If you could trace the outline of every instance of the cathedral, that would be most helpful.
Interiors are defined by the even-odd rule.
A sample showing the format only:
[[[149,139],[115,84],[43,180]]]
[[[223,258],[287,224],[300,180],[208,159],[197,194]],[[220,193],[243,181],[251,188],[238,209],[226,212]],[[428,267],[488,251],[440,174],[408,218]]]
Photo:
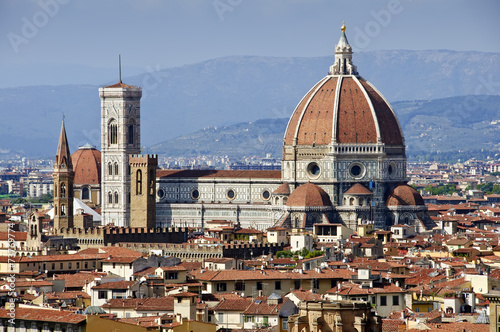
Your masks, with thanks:
[[[342,223],[355,231],[359,224],[372,223],[379,229],[388,229],[395,224],[410,224],[419,232],[428,231],[435,226],[426,213],[426,207],[420,194],[407,184],[405,142],[400,124],[391,106],[378,90],[360,75],[353,61],[353,53],[342,25],[340,40],[335,47],[333,63],[327,75],[312,87],[299,102],[290,118],[283,140],[282,171],[198,170],[177,170],[157,169],[157,155],[140,155],[140,101],[142,94],[141,88],[119,83],[98,89],[101,100],[101,153],[94,152],[86,154],[99,169],[92,174],[100,180],[100,193],[91,194],[98,184],[74,183],[75,193],[89,201],[100,199],[102,225],[113,224],[120,227],[164,227],[177,226],[206,227],[210,221],[228,221],[239,225],[263,230],[276,226],[291,228],[312,229],[314,224]],[[64,168],[59,163],[54,174],[55,187],[71,186],[69,179],[77,178],[80,170]],[[70,208],[69,199],[55,198],[60,211]],[[67,218],[58,216],[58,225],[68,225]]]

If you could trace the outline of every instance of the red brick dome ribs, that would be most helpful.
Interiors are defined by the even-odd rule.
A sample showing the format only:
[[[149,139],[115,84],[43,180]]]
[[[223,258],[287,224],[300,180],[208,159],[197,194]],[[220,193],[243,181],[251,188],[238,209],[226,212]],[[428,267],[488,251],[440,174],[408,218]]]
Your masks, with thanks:
[[[94,184],[99,185],[101,180],[101,152],[90,145],[86,145],[81,147],[71,155],[71,160],[73,165],[74,175],[74,184],[86,184],[90,185]]]
[[[312,183],[308,182],[300,186],[293,191],[286,204],[288,206],[313,207],[314,206],[331,206],[332,204],[329,195],[320,187]]]
[[[400,184],[388,192],[386,203],[387,206],[421,206],[425,205],[423,199],[416,189],[408,185],[404,184]]]
[[[383,143],[387,145],[400,146],[404,144],[403,136],[397,119],[389,104],[375,88],[365,80],[354,75],[343,76],[329,75],[323,79],[311,89],[301,101],[295,110],[289,122],[285,135],[284,145],[326,145],[334,142],[344,144]]]

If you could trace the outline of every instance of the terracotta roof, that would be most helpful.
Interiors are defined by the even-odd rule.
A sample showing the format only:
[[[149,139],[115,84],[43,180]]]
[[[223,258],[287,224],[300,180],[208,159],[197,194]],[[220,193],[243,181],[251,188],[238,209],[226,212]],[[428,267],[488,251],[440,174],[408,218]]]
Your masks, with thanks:
[[[303,302],[308,301],[321,301],[322,299],[322,295],[317,293],[314,293],[310,291],[299,290],[295,290],[290,293],[291,294],[292,294],[296,297],[301,301]]]
[[[64,261],[86,260],[97,259],[102,259],[106,258],[106,254],[82,254],[78,253],[76,254],[69,254],[51,255],[47,255],[25,256],[21,257],[21,263],[43,262]]]
[[[39,280],[25,280],[23,281],[19,280],[15,282],[15,287],[50,287],[54,286],[53,284],[47,281]]]
[[[373,194],[371,191],[361,184],[360,183],[356,183],[348,189],[344,194],[345,195],[369,195]]]
[[[262,179],[281,179],[281,171],[255,170],[157,170],[157,178],[239,178]]]
[[[250,228],[242,228],[234,232],[236,234],[262,234],[263,232],[259,230]]]
[[[249,299],[245,298],[224,298],[220,300],[220,302],[212,309],[215,311],[243,311],[253,302]]]
[[[110,263],[115,263],[128,264],[132,263],[141,257],[131,257],[123,256],[119,256],[117,257],[109,257],[103,260],[102,262],[103,264]]]
[[[331,206],[332,204],[330,199],[327,193],[320,187],[312,183],[309,182],[301,185],[293,191],[288,200],[286,204],[288,206],[299,206],[303,207],[322,206]]]
[[[107,86],[104,88],[127,88],[138,89],[138,87],[133,86],[125,84],[120,81],[120,82],[117,83],[112,85]]]
[[[138,257],[143,256],[143,254],[139,252],[129,249],[121,247],[113,246],[109,246],[111,247],[90,248],[82,250],[79,251],[78,254],[103,254],[110,255],[114,257],[119,256]]]
[[[27,232],[23,232],[7,231],[1,231],[0,234],[0,241],[8,241],[9,238],[12,238],[17,241],[26,241],[27,237]]]
[[[87,319],[85,315],[75,314],[71,312],[67,311],[52,310],[46,309],[24,308],[20,307],[16,307],[15,314],[15,319],[18,320],[36,321],[61,323],[78,324],[83,322]],[[10,310],[0,309],[0,317],[9,319]]]
[[[91,147],[85,146],[81,147],[71,155],[72,165],[73,163],[74,179],[74,184],[100,185],[101,177],[101,152]]]
[[[91,297],[86,292],[80,291],[66,291],[64,292],[59,292],[45,293],[46,298],[50,300],[60,299],[61,300],[70,299],[74,299],[80,297],[86,299],[90,299]]]
[[[425,204],[420,194],[412,187],[405,184],[400,184],[393,189],[389,190],[386,202],[386,206],[421,206]]]
[[[342,81],[336,76],[327,76],[320,81],[302,98],[291,117],[284,138],[284,145],[323,145],[330,144],[335,133],[337,143],[376,143],[378,139],[376,126],[380,128],[380,138],[383,143],[393,145],[403,145],[403,137],[396,116],[387,102],[368,82],[360,78],[359,82],[352,77],[343,77]]]
[[[78,272],[80,273],[68,274],[58,274],[54,275],[54,280],[65,280],[65,289],[70,288],[83,287],[92,281],[97,277],[102,277],[106,275],[106,273],[100,272]]]
[[[284,183],[278,187],[273,193],[273,194],[284,195],[289,195],[290,193],[290,188],[288,183]]]

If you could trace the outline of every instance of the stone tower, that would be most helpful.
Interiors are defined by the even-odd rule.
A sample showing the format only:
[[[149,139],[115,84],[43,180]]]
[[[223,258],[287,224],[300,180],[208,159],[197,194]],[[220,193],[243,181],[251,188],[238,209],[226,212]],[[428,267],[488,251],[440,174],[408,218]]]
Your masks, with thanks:
[[[67,138],[63,119],[57,152],[55,159],[53,175],[54,183],[54,229],[67,228],[73,228],[73,185],[74,175]]]
[[[130,216],[130,227],[137,227],[156,228],[156,201],[155,197],[156,187],[156,170],[158,163],[157,155],[129,155],[129,162],[131,173],[131,193]]]
[[[27,249],[32,252],[36,252],[40,250],[42,244],[42,240],[43,220],[44,214],[40,213],[36,211],[32,211],[28,216],[28,230],[27,234],[26,245]]]
[[[99,93],[101,100],[101,174],[102,220],[103,226],[111,222],[116,226],[126,227],[130,226],[130,180],[129,155],[140,153],[140,101],[143,89],[122,83],[120,79],[119,83],[99,89]]]

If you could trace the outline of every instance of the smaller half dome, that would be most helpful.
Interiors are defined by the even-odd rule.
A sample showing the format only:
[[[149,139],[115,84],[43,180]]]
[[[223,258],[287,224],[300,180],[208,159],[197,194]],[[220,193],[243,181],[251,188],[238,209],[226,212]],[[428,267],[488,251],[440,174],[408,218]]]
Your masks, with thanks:
[[[420,206],[425,205],[423,199],[419,193],[416,189],[408,185],[404,184],[400,184],[393,189],[388,192],[386,203],[387,206]]]
[[[278,195],[290,195],[290,188],[288,184],[288,183],[285,182],[274,191],[273,194]]]
[[[347,190],[344,194],[345,195],[372,195],[373,193],[363,185],[359,183],[356,183]]]
[[[331,206],[332,204],[329,196],[323,189],[316,185],[312,183],[308,182],[300,186],[293,191],[289,197],[286,205],[289,206],[312,207],[313,206]]]

